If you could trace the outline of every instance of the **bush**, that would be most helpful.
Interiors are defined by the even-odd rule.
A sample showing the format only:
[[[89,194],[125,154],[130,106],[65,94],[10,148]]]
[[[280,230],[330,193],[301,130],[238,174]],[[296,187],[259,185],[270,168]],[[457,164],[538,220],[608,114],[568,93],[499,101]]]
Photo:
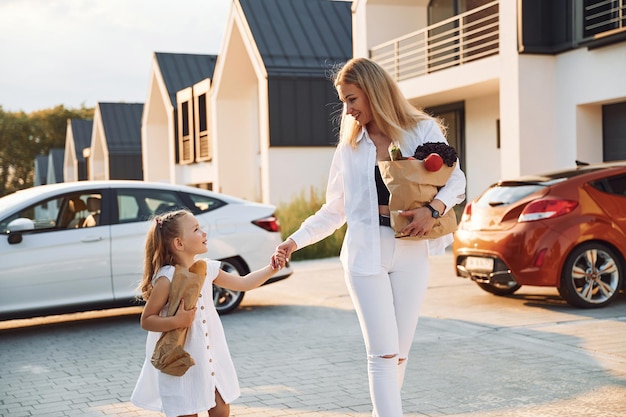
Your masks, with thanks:
[[[295,199],[288,203],[282,204],[277,207],[276,215],[281,225],[281,231],[283,239],[285,239],[298,229],[303,221],[318,210],[323,204],[325,200],[325,193],[312,187],[307,196],[304,189]],[[326,238],[316,244],[310,245],[293,253],[291,260],[305,260],[325,258],[338,256],[341,248],[346,229],[346,224]]]

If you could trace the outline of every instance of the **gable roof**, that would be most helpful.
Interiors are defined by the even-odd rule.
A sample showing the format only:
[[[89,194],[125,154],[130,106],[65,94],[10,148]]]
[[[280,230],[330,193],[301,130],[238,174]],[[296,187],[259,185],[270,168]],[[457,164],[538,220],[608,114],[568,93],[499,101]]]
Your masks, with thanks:
[[[344,62],[352,57],[352,25],[351,2],[328,0],[239,0],[252,34],[269,75],[324,75],[330,66],[337,63]]]
[[[91,139],[93,127],[93,120],[75,119],[70,119],[76,159],[79,161],[84,161],[83,149],[90,147],[91,143]]]
[[[40,185],[45,185],[47,182],[48,165],[49,155],[37,155],[35,159],[35,166],[34,175],[35,173],[34,184],[35,186]]]
[[[52,148],[49,152],[47,183],[59,183],[64,181],[63,166],[64,162],[65,150],[64,148]]]
[[[173,106],[176,107],[176,92],[191,86],[204,79],[213,77],[217,56],[213,55],[170,53],[155,52],[155,56],[169,96]]]
[[[143,103],[98,103],[100,113],[109,154],[124,154],[141,152],[141,123],[142,119]]]

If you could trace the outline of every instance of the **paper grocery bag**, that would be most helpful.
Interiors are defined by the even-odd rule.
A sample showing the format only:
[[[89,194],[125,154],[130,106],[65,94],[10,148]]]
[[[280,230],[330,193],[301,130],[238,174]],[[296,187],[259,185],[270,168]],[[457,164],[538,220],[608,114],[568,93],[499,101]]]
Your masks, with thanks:
[[[450,210],[444,215],[437,219],[431,231],[425,237],[411,237],[407,235],[402,235],[401,230],[410,223],[410,219],[399,215],[397,210],[409,210],[421,207],[432,201],[438,192],[439,187],[444,186],[455,168],[456,163],[451,167],[444,164],[438,171],[429,171],[425,168],[423,160],[407,159],[392,161],[379,161],[378,163],[382,178],[390,193],[389,205],[391,213],[391,224],[397,238],[401,238],[418,240],[427,239],[434,239],[456,231],[457,225],[456,217],[454,210]]]
[[[188,328],[182,328],[164,332],[157,342],[151,361],[156,368],[167,374],[175,376],[182,376],[195,362],[189,353],[184,350],[184,346]],[[170,288],[167,316],[174,316],[183,298],[187,309],[195,307],[206,277],[206,261],[198,260],[188,270],[182,266],[176,265]]]

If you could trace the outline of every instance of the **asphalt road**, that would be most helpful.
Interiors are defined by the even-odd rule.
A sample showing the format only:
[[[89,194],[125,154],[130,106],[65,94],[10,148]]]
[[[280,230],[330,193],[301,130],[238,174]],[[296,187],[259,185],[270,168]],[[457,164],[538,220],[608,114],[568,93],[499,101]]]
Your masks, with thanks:
[[[403,393],[405,416],[506,417],[599,417],[626,416],[626,295],[622,294],[619,300],[606,309],[577,310],[562,302],[555,289],[524,287],[514,296],[504,298],[485,293],[469,281],[455,277],[450,255],[433,258],[430,284],[408,365]],[[295,263],[292,278],[248,292],[240,309],[222,318],[242,389],[242,397],[231,406],[231,416],[368,417],[371,413],[367,384],[365,355],[357,320],[344,284],[339,260],[335,258]],[[138,325],[138,307],[32,319],[0,322],[0,416],[150,416],[159,415],[135,408],[128,400],[143,361],[145,333]]]

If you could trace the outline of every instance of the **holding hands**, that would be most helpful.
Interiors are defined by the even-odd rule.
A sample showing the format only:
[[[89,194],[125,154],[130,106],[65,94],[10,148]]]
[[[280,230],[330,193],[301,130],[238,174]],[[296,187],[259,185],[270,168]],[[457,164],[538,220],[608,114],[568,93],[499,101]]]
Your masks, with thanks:
[[[287,239],[287,240],[279,245],[276,249],[274,253],[271,258],[270,266],[274,269],[280,269],[284,268],[286,264],[289,260],[291,253],[296,250],[297,246],[295,242],[291,239]]]

